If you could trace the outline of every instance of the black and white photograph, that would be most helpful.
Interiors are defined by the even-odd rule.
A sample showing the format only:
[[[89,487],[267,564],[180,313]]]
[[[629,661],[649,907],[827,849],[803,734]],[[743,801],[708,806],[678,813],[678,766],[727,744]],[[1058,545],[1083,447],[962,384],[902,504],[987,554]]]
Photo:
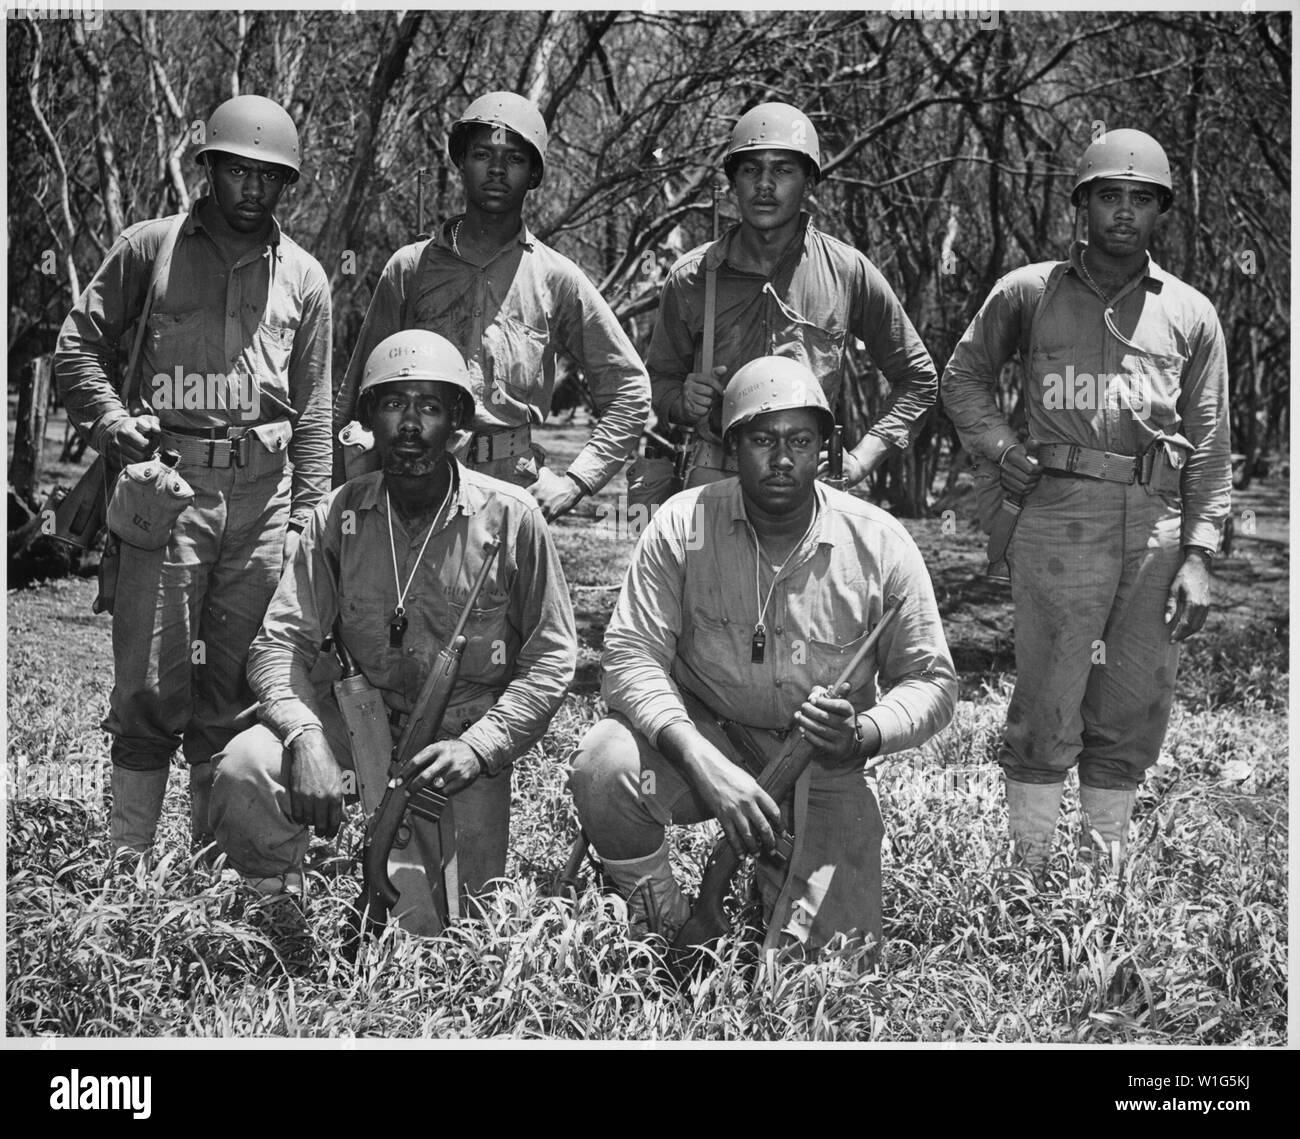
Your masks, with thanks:
[[[681,1048],[815,1045],[981,1064],[987,1080],[1020,1061],[1107,1062],[1076,1117],[1242,1115],[1276,1092],[1249,1064],[1289,1049],[1289,725],[1292,12],[1267,2],[1049,10],[995,0],[885,0],[872,8],[383,8],[356,0],[306,7],[201,8],[5,0],[8,308],[5,1047],[46,1049],[33,1105],[150,1118],[149,1090],[108,1052],[79,1067],[59,1049],[228,1043],[357,1053],[396,1045]],[[1004,1125],[1049,1127],[1010,1096]]]

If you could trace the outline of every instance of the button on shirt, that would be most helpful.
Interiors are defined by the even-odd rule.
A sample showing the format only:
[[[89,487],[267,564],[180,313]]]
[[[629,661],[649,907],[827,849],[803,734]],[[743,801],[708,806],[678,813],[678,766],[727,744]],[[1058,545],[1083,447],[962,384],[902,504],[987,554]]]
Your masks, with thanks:
[[[905,448],[914,437],[922,417],[935,401],[939,385],[934,364],[894,292],[875,266],[854,248],[816,229],[803,213],[801,232],[782,255],[771,278],[735,268],[729,261],[740,227],[732,227],[717,242],[694,249],[674,265],[662,292],[660,308],[646,360],[652,383],[654,409],[661,422],[667,422],[688,373],[700,371],[706,268],[717,266],[714,366],[727,366],[727,379],[744,363],[768,355],[790,356],[803,362],[818,376],[832,409],[836,406],[845,371],[845,358],[855,338],[863,342],[871,359],[891,385],[890,399],[869,432],[898,448]],[[713,421],[703,435],[718,442],[720,407],[715,407]]]
[[[928,574],[916,547],[903,527],[883,511],[851,496],[816,483],[818,513],[811,530],[785,563],[764,615],[766,638],[763,664],[751,663],[751,647],[761,599],[755,596],[756,549],[738,480],[730,478],[679,494],[663,505],[639,540],[605,637],[603,696],[652,743],[669,724],[689,720],[681,693],[686,689],[718,715],[761,729],[785,730],[813,687],[832,684],[880,618],[888,595],[902,593],[906,603],[867,660],[851,675],[846,699],[875,723],[885,753],[919,745],[948,723],[955,705],[956,681]],[[765,556],[760,564],[758,592],[766,598],[774,573]],[[889,691],[877,701],[876,675]]]
[[[502,546],[464,631],[468,640],[452,697],[452,707],[474,701],[492,703],[491,709],[460,735],[492,771],[500,770],[541,736],[571,683],[576,665],[576,633],[567,588],[550,532],[531,495],[456,464],[457,480],[449,506],[441,510],[404,602],[408,624],[399,647],[391,646],[389,625],[397,599],[382,472],[356,477],[329,495],[314,511],[288,572],[281,580],[249,656],[248,675],[266,723],[281,736],[300,724],[320,724],[310,674],[322,643],[340,619],[343,643],[367,680],[381,692],[388,709],[409,714],[437,656],[449,640],[485,556],[484,543],[495,538]],[[396,512],[392,522],[398,575],[405,585],[428,532],[408,533]]]
[[[549,413],[557,379],[556,353],[561,350],[576,359],[601,417],[597,427],[568,470],[586,487],[598,491],[633,454],[649,414],[649,383],[645,369],[614,314],[580,268],[522,228],[519,236],[482,267],[456,256],[447,238],[453,218],[438,238],[402,247],[388,262],[377,285],[333,411],[336,430],[355,417],[356,393],[368,354],[386,337],[407,327],[431,330],[454,342],[467,361],[477,403],[475,429],[486,432],[542,423]]]
[[[995,400],[994,387],[1001,368],[1017,351],[1028,354],[1025,400],[1030,438],[1040,443],[1064,443],[1126,455],[1142,456],[1160,435],[1182,433],[1195,447],[1182,473],[1182,544],[1215,549],[1230,507],[1231,477],[1226,350],[1217,314],[1207,298],[1148,259],[1146,269],[1107,303],[1083,277],[1082,243],[1077,243],[1064,270],[1053,273],[1056,263],[1039,263],[1015,271],[998,282],[954,351],[943,378],[944,405],[969,452],[995,461],[1018,438]],[[1036,323],[1034,315],[1040,296],[1044,299]]]
[[[163,429],[245,427],[287,419],[295,423],[288,454],[293,466],[293,519],[302,523],[330,484],[331,302],[328,280],[318,262],[279,229],[273,219],[269,242],[230,264],[204,227],[199,211],[206,199],[200,199],[187,216],[152,308],[133,387],[145,413],[157,414]],[[174,220],[167,218],[138,223],[123,232],[73,308],[60,331],[55,362],[60,391],[74,425],[89,434],[91,445],[102,451],[104,429],[129,414],[119,395],[118,357],[126,361],[158,253]]]

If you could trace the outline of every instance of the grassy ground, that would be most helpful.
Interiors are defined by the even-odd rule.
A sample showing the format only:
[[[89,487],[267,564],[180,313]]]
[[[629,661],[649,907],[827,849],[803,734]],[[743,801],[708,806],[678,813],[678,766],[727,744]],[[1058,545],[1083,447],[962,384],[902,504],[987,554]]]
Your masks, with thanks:
[[[622,903],[589,887],[575,906],[547,896],[575,829],[562,766],[584,728],[600,714],[597,665],[603,628],[630,548],[597,505],[556,528],[584,643],[579,681],[545,737],[516,767],[510,878],[482,919],[465,920],[444,938],[421,942],[391,930],[350,966],[338,953],[344,909],[355,893],[356,814],[337,841],[312,846],[312,901],[306,934],[291,933],[248,905],[232,885],[187,851],[188,820],[180,771],[171,780],[156,865],[131,877],[105,878],[104,737],[97,727],[112,679],[107,620],[89,616],[93,584],[76,578],[8,595],[7,1030],[10,1035],[510,1036],[585,1039],[747,1039],[1280,1045],[1287,1040],[1287,563],[1285,547],[1248,541],[1216,566],[1217,613],[1184,655],[1177,707],[1160,763],[1140,792],[1128,882],[1119,890],[1076,854],[1077,796],[1070,786],[1049,885],[1041,892],[1006,866],[1004,809],[993,756],[1010,689],[1010,608],[1006,597],[980,580],[980,540],[960,521],[911,523],[934,580],[964,687],[954,724],[919,751],[903,754],[883,770],[886,943],[881,971],[865,974],[853,953],[830,951],[818,961],[759,971],[744,946],[724,946],[721,969],[679,991],[663,982],[651,949],[624,936]],[[1285,484],[1258,486],[1247,497],[1262,536],[1285,530]],[[716,832],[709,827],[679,833],[683,877],[691,884]],[[560,431],[553,438],[562,455],[580,433]]]

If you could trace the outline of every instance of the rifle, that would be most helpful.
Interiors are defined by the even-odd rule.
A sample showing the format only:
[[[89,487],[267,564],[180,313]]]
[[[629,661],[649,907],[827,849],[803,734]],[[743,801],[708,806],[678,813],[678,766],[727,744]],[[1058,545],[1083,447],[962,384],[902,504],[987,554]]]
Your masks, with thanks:
[[[590,843],[584,830],[580,830],[572,845],[564,867],[554,883],[550,897],[567,898],[576,905],[583,885],[580,874],[584,860],[588,861],[595,873],[596,881],[604,886],[603,868],[600,863],[590,852]]]
[[[669,953],[669,966],[679,978],[689,973],[702,948],[719,940],[729,932],[730,922],[722,905],[741,860],[724,836],[715,846],[705,868],[698,897],[690,917],[677,933]],[[798,780],[814,758],[815,748],[791,726],[792,740],[782,753],[766,764],[758,783],[776,802],[781,803],[792,793]],[[872,650],[904,603],[903,595],[890,594],[879,622],[829,689],[830,696],[838,697],[848,690],[849,677]],[[778,845],[784,854],[788,842],[779,840]]]
[[[448,707],[467,641],[463,631],[501,546],[499,541],[489,541],[484,548],[486,557],[474,581],[451,638],[436,659],[416,701],[388,768],[388,777],[381,800],[367,824],[363,855],[364,884],[355,906],[356,917],[365,916],[364,931],[375,932],[383,927],[402,894],[388,872],[389,856],[398,840],[408,809],[414,816],[447,832],[453,848],[449,856],[440,850],[437,857],[445,881],[430,881],[443,924],[456,913],[458,886],[455,879],[454,828],[449,797],[424,786],[413,792],[402,772],[411,759],[434,740]]]
[[[827,476],[823,481],[834,488],[841,491],[846,489],[846,482],[843,471],[843,429],[841,425],[835,424],[828,445],[828,467]]]
[[[702,332],[701,361],[701,373],[712,380],[716,314],[716,272],[705,269],[705,301]],[[676,453],[673,476],[673,494],[684,489],[689,472],[689,465],[698,427],[688,426],[683,430],[682,439]],[[719,201],[723,192],[716,184],[712,189],[712,242],[716,244],[719,228]]]

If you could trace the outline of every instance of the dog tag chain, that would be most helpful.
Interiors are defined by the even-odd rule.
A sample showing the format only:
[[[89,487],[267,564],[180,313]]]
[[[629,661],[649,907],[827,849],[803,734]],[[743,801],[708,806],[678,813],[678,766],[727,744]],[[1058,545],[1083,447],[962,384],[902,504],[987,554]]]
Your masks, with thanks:
[[[402,647],[405,632],[409,625],[404,602],[433,533],[438,519],[451,494],[452,488],[449,484],[446,498],[430,522],[428,531],[406,581],[405,588],[401,584],[397,564],[391,514],[391,503],[387,490],[385,494],[387,516],[395,586],[398,591],[397,601],[388,624],[390,649]]]
[[[779,566],[774,566],[773,578],[765,600],[762,596],[760,576],[761,566],[764,554],[756,533],[750,525],[749,529],[754,541],[756,558],[755,571],[755,597],[758,613],[751,641],[751,664],[760,665],[765,663],[767,638],[764,618],[776,587],[777,582],[794,553],[802,547],[812,530],[817,518],[817,510],[814,508],[806,531]]]

